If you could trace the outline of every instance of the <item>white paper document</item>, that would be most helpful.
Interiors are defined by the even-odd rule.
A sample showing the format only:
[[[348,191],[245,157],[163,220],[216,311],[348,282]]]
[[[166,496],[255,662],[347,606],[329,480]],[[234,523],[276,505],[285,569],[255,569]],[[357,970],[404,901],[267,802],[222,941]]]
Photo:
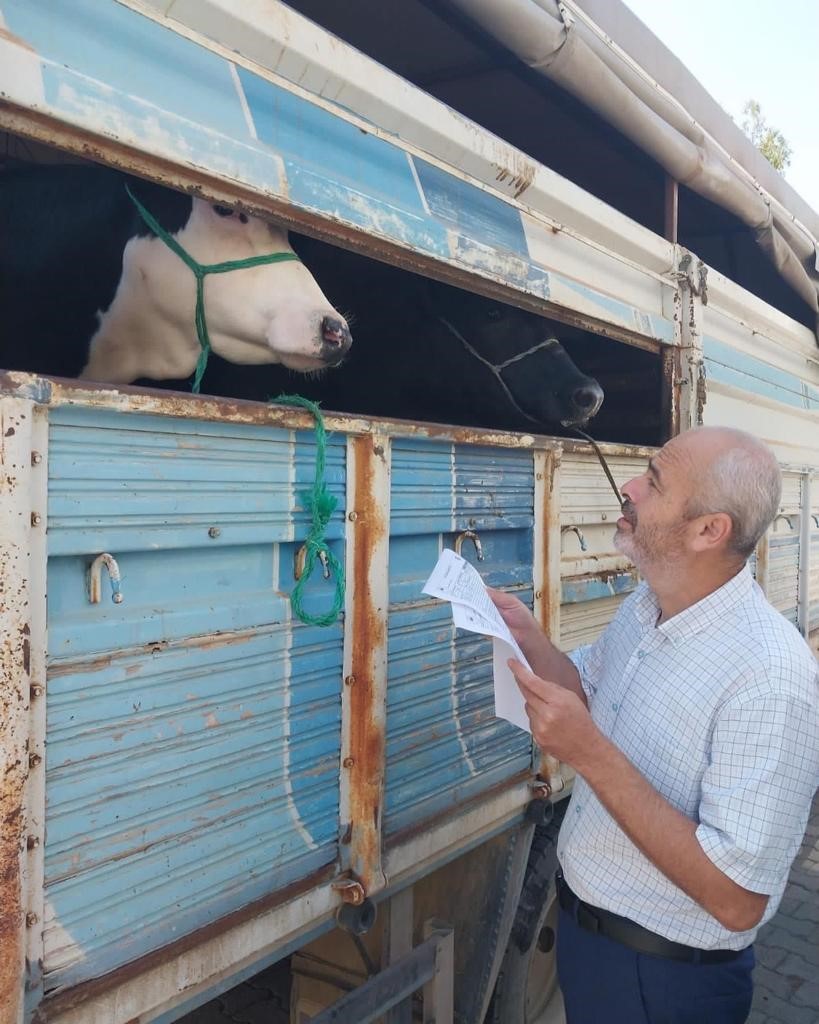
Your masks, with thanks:
[[[451,602],[454,625],[459,628],[493,637],[493,654],[495,715],[509,721],[527,732],[531,731],[525,708],[525,701],[507,664],[508,659],[514,657],[529,667],[527,660],[488,594],[480,575],[472,565],[450,549],[444,549],[423,589],[423,593]]]

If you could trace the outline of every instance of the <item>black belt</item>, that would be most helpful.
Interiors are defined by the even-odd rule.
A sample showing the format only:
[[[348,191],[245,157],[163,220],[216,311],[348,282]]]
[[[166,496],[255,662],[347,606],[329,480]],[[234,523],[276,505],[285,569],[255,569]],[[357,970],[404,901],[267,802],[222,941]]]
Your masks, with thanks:
[[[628,919],[603,909],[591,906],[575,895],[566,882],[560,870],[556,876],[556,888],[560,907],[569,913],[582,929],[612,939],[637,952],[673,960],[703,964],[729,962],[739,957],[744,950],[716,949],[705,950],[672,941],[649,930]]]

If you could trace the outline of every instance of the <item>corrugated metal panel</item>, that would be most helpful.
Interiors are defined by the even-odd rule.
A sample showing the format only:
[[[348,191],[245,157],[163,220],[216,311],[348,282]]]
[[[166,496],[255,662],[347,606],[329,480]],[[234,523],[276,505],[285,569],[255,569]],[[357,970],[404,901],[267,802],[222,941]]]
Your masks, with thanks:
[[[561,465],[561,566],[562,592],[560,645],[566,650],[594,640],[609,622],[624,598],[637,584],[638,576],[631,562],[615,550],[613,543],[616,522],[620,514],[619,506],[596,456],[592,452],[570,451],[564,453]],[[641,451],[632,454],[625,450],[606,457],[618,487],[645,470],[646,454]]]
[[[769,545],[769,576],[768,599],[788,620],[797,626],[798,614],[799,536],[798,527],[798,518],[794,517],[796,524],[796,531],[785,528],[771,535]]]
[[[389,674],[387,716],[387,769],[385,827],[387,836],[465,801],[531,766],[531,745],[528,735],[494,717],[490,641],[469,633],[456,635],[448,606],[423,598],[421,588],[443,545],[451,546],[457,533],[468,528],[478,533],[486,560],[476,563],[470,542],[465,543],[462,553],[476,564],[488,585],[513,587],[525,602],[532,601],[533,517],[534,474],[532,453],[395,439],[392,451],[392,530],[390,548]]]
[[[569,651],[581,645],[593,642],[608,624],[616,613],[626,596],[622,595],[580,604],[564,605],[561,609],[561,628],[560,645],[563,650]]]
[[[819,628],[819,528],[812,531],[811,537],[810,560],[809,606],[809,628],[811,632]]]
[[[95,977],[198,928],[335,860],[338,829],[338,759],[340,728],[341,625],[323,630],[291,624],[287,596],[292,586],[294,539],[306,535],[306,515],[295,511],[299,493],[312,478],[314,453],[311,437],[284,430],[67,408],[52,412],[50,437],[49,564],[48,595],[49,637],[45,965],[48,991]],[[105,549],[120,561],[124,603],[88,603],[87,571],[90,561]],[[332,439],[328,453],[328,483],[344,508],[344,439]],[[343,517],[338,514],[329,532],[342,556]],[[327,584],[318,583],[313,601],[329,599]]]
[[[782,478],[782,495],[779,514],[775,520],[769,533],[769,580],[767,596],[772,605],[780,611],[789,621],[798,626],[798,594],[800,555],[800,514],[802,499],[802,474],[785,472]]]
[[[783,473],[782,484],[782,494],[780,508],[783,513],[797,513],[801,510],[802,494],[802,478],[801,474],[795,473]]]

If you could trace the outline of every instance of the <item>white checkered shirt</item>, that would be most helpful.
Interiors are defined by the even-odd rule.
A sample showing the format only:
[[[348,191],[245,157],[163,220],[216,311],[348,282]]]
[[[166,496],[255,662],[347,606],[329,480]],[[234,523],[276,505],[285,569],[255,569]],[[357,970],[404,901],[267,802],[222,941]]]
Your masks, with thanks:
[[[571,653],[596,723],[668,802],[698,824],[696,836],[704,852],[721,871],[746,889],[771,895],[762,921],[770,919],[780,902],[790,867],[804,834],[812,797],[819,783],[819,672],[815,658],[801,636],[767,601],[746,567],[723,587],[657,627],[659,604],[646,583],[639,584],[598,640]],[[559,838],[558,855],[567,883],[582,900],[630,919],[667,938],[700,948],[742,948],[754,940],[756,929],[732,933],[670,881],[632,844],[579,775]]]

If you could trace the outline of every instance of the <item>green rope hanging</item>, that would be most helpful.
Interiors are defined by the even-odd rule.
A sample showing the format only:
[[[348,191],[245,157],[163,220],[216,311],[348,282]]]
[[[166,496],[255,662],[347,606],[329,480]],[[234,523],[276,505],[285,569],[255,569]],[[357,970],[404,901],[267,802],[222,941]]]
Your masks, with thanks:
[[[317,404],[299,395],[279,395],[274,403],[301,407],[310,412],[315,419],[316,457],[314,482],[310,491],[303,492],[299,497],[311,516],[311,524],[305,544],[306,554],[303,571],[291,594],[291,604],[293,612],[300,621],[309,625],[328,626],[335,623],[344,604],[345,592],[345,579],[343,567],[330,549],[325,538],[326,528],[337,506],[337,499],[327,490],[324,478],[326,458],[326,434],[323,417]],[[329,569],[335,578],[335,591],[333,605],[329,611],[320,615],[313,615],[305,611],[303,604],[303,590],[314,570],[317,558],[325,556]]]
[[[219,274],[241,269],[280,262],[300,260],[294,252],[280,252],[213,264],[200,264],[164,229],[134,195],[126,183],[125,190],[145,223],[190,269],[196,280],[195,326],[200,346],[200,352],[191,389],[193,393],[198,394],[211,350],[211,344],[206,322],[204,303],[204,278],[210,274]]]
[[[314,416],[317,452],[314,482],[311,490],[300,495],[305,508],[311,513],[311,525],[305,545],[306,556],[303,570],[291,594],[291,603],[294,613],[299,620],[309,625],[328,626],[335,623],[344,604],[345,592],[345,580],[343,567],[328,546],[325,537],[326,528],[337,506],[337,499],[327,491],[324,479],[326,459],[326,435],[323,418],[318,405],[298,395],[282,395],[274,400],[278,403],[302,407]],[[204,308],[204,279],[208,274],[223,273],[244,268],[300,259],[294,252],[282,252],[213,264],[200,264],[160,225],[152,215],[136,198],[126,183],[126,191],[146,225],[189,267],[196,280],[195,326],[201,349],[191,388],[193,393],[199,393],[211,349]],[[305,611],[303,604],[303,589],[313,573],[317,557],[326,560],[329,569],[335,576],[335,593],[332,608],[324,615],[313,615]]]

